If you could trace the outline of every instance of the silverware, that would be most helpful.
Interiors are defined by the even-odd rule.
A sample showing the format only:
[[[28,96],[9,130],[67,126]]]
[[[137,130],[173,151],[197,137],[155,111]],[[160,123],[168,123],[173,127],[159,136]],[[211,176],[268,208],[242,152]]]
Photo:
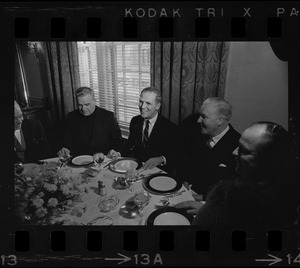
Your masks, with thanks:
[[[168,207],[172,207],[176,206],[173,204],[169,204],[171,203],[167,201],[167,202],[161,205],[154,205],[155,209],[163,208]]]
[[[132,182],[136,182],[142,180],[147,179],[151,176],[155,174],[165,173],[163,172],[165,171],[161,171],[147,175],[143,175],[145,174],[140,175],[140,177],[136,180]]]
[[[181,194],[187,190],[183,190],[178,192],[177,192],[173,194],[165,195],[165,198],[171,198],[176,196],[183,195]]]

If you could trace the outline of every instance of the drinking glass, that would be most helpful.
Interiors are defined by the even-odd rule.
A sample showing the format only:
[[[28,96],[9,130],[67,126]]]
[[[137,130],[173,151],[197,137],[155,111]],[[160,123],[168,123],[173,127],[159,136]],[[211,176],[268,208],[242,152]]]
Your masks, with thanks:
[[[60,168],[61,168],[65,167],[67,163],[70,159],[71,158],[70,154],[66,154],[68,155],[61,155],[59,156]]]
[[[101,164],[104,160],[105,159],[105,155],[102,153],[95,153],[93,156],[93,160],[99,170],[101,166]]]
[[[24,168],[23,164],[20,162],[21,163],[17,163],[14,165],[15,171],[16,174],[19,175],[23,172]]]
[[[150,197],[149,193],[144,191],[139,191],[141,192],[136,193],[134,197],[134,201],[138,207],[139,214],[138,212],[137,219],[139,220],[143,218],[143,211],[144,207],[148,205],[150,201]]]
[[[129,169],[131,170],[127,170],[125,176],[126,184],[127,182],[129,186],[130,186],[128,190],[129,195],[130,194],[134,194],[136,190],[135,189],[133,182],[135,182],[138,177],[138,171],[134,169]]]

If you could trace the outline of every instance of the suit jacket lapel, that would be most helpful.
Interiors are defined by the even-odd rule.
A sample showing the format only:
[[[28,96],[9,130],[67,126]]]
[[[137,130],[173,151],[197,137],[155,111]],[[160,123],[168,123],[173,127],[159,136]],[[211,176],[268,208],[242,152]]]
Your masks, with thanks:
[[[138,138],[136,139],[140,142],[138,143],[142,145],[143,130],[143,126],[144,120],[140,115],[140,117],[137,123],[136,128],[137,134],[136,134]]]
[[[217,143],[212,149],[212,150],[219,151],[217,150],[222,150],[222,146],[223,148],[226,143],[227,145],[227,141],[228,139],[231,135],[231,126],[228,131],[225,134]]]

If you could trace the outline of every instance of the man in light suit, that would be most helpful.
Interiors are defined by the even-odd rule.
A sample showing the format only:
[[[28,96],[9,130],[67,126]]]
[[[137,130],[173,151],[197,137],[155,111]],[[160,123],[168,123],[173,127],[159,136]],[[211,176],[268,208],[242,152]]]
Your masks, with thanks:
[[[181,127],[182,131],[181,140],[181,162],[179,176],[186,181],[187,188],[192,184],[192,189],[200,195],[196,197],[205,199],[206,195],[209,191],[218,181],[234,177],[235,169],[235,158],[232,153],[238,146],[240,135],[229,123],[232,113],[232,106],[223,98],[212,97],[205,100],[199,110],[199,116],[196,124],[194,116],[194,121],[190,123],[188,128],[184,122]]]
[[[71,112],[67,115],[65,126],[65,139],[64,143],[66,147],[63,147],[59,152],[60,155],[69,155],[71,150],[72,155],[80,155],[87,154],[92,155],[99,152],[106,154],[112,148],[119,150],[122,145],[122,138],[120,129],[117,121],[115,118],[113,113],[97,106],[93,90],[88,87],[81,87],[76,90],[78,109]]]
[[[168,172],[172,172],[175,170],[177,159],[177,153],[178,139],[177,126],[173,123],[158,113],[161,106],[161,95],[159,91],[153,87],[148,87],[143,89],[140,95],[139,103],[140,115],[133,117],[130,123],[130,132],[129,137],[121,153],[111,150],[110,154],[115,156],[118,155],[134,157],[143,162],[144,162],[143,168],[147,169],[151,169],[155,167],[158,167]]]

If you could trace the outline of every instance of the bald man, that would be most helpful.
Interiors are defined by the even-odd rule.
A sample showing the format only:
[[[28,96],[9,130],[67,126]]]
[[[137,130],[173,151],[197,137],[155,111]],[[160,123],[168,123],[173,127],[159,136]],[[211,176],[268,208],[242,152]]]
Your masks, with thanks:
[[[294,146],[288,133],[282,126],[272,122],[255,122],[243,132],[239,142],[236,171],[238,176],[235,180],[220,182],[208,195],[207,201],[205,205],[200,202],[192,201],[184,202],[177,204],[177,208],[188,207],[190,213],[197,213],[194,224],[204,227],[224,227],[228,226],[238,228],[254,227],[255,229],[259,228],[278,229],[291,229],[296,224],[297,214],[297,207],[299,204],[299,185],[297,173],[299,164],[295,153],[293,149]]]

